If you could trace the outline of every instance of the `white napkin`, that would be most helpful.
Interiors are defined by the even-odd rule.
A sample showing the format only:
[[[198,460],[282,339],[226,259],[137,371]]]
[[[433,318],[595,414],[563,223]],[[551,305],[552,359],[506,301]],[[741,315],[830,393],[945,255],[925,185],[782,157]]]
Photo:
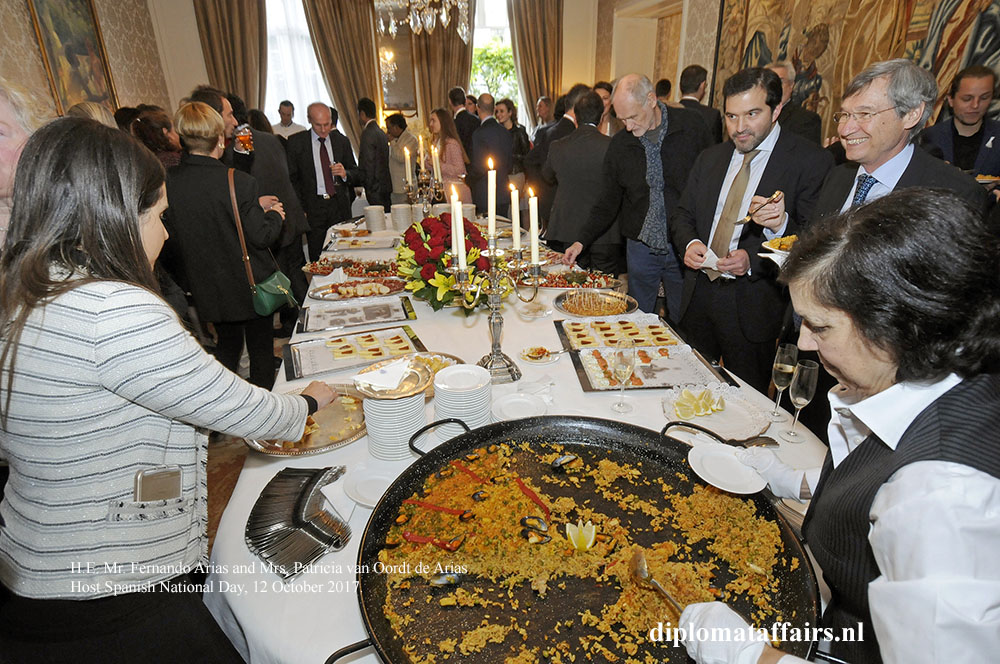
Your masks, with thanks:
[[[398,386],[409,369],[410,361],[408,358],[401,358],[397,360],[389,363],[377,370],[358,374],[352,377],[355,385],[362,384],[367,384],[372,388],[378,390],[389,390],[394,389]]]
[[[321,492],[329,503],[334,509],[336,514],[339,514],[342,519],[349,522],[357,504],[351,499],[346,494],[343,481],[336,481],[322,487]]]
[[[758,256],[764,258],[770,259],[777,264],[779,268],[784,266],[783,265],[787,259],[787,254],[767,253],[759,253]]]
[[[719,258],[711,248],[709,247],[706,252],[704,261],[702,265],[702,269],[708,268],[718,271],[717,265]],[[727,272],[721,272],[720,276],[731,279],[736,278],[731,274]]]
[[[333,270],[328,276],[329,280],[333,283],[338,283],[346,281],[348,278],[348,276],[342,267],[338,267]]]

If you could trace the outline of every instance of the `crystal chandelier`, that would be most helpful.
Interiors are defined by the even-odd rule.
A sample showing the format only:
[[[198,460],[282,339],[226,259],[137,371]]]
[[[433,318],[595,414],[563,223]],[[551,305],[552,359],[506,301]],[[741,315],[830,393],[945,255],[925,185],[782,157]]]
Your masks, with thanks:
[[[387,94],[388,87],[390,83],[395,82],[396,78],[397,65],[394,59],[394,51],[383,47],[379,50],[381,80],[384,94]]]
[[[452,21],[451,10],[456,9],[455,25],[457,33],[464,43],[468,44],[471,35],[468,0],[375,0],[375,9],[378,16],[378,34],[389,34],[395,39],[400,24],[408,24],[413,34],[418,35],[425,31],[431,35],[438,23],[444,28],[448,28]]]

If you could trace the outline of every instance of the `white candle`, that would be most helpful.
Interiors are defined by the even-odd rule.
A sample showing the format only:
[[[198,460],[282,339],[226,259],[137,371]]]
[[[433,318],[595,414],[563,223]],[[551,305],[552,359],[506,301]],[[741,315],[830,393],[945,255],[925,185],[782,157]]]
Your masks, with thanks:
[[[439,154],[437,146],[432,146],[432,155],[433,171],[435,179],[440,182],[441,180],[441,174]]]
[[[421,134],[419,137],[419,159],[418,168],[422,170],[424,169],[425,159],[425,154],[423,138]]]
[[[539,264],[539,244],[538,221],[538,199],[534,195],[533,190],[529,187],[529,232],[530,238],[531,260],[531,264]]]
[[[494,169],[494,164],[491,156],[488,161],[488,237],[495,237],[496,231],[496,221],[495,217],[496,211],[496,172]]]
[[[514,184],[510,184],[511,196],[512,239],[513,244],[512,248],[516,251],[521,249],[520,227],[519,204],[519,194],[518,190]]]
[[[410,154],[408,148],[404,147],[405,173],[406,177],[406,181],[409,186],[412,186],[412,176],[411,161]]]
[[[452,184],[452,193],[451,200],[452,206],[451,213],[451,231],[452,241],[451,250],[453,258],[453,262],[457,260],[458,254],[458,237],[461,217],[462,216],[461,205],[455,186]]]
[[[458,266],[461,271],[467,271],[467,262],[463,215],[462,212],[461,202],[454,185],[452,185],[452,217],[456,224],[458,244]]]

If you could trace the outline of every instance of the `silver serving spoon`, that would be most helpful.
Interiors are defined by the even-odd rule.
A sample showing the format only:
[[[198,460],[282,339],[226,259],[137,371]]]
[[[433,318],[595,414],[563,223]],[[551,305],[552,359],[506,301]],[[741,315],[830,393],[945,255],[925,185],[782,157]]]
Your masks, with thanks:
[[[630,569],[633,579],[642,586],[655,588],[666,598],[677,612],[679,616],[683,611],[681,606],[674,597],[671,596],[655,578],[651,576],[648,570],[646,559],[642,550],[638,550],[634,553],[630,563]]]

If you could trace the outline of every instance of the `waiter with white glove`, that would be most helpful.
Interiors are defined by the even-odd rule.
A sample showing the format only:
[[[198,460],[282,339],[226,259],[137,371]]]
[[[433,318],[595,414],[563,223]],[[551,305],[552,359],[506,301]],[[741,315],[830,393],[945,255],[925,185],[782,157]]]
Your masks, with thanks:
[[[838,384],[830,392],[829,450],[818,478],[813,470],[793,470],[768,450],[751,450],[740,457],[764,476],[777,496],[812,499],[801,530],[832,594],[819,625],[834,657],[851,662],[923,663],[995,661],[1000,648],[1000,569],[995,558],[1000,546],[1000,319],[1000,247],[977,213],[950,192],[914,188],[892,193],[833,218],[819,219],[795,245],[782,270],[781,280],[788,285],[793,306],[803,320],[798,346],[815,352]],[[700,662],[801,662],[751,638],[701,643],[717,627],[746,627],[744,620],[725,605],[714,603],[689,605],[680,620],[689,654]]]

